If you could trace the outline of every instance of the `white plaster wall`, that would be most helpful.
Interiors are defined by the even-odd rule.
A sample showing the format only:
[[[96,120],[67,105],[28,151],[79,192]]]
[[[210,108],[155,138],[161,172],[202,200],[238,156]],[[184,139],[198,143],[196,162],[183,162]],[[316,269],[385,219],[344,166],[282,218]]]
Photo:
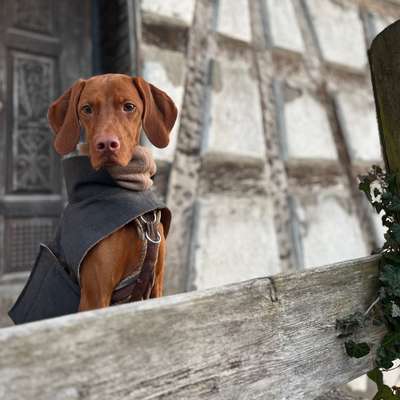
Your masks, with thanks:
[[[250,20],[248,0],[219,0],[219,4],[217,28],[218,32],[230,37],[246,42],[250,42],[252,37],[251,34]]]
[[[345,66],[356,69],[361,69],[365,68],[367,63],[366,48],[363,28],[356,4],[342,5],[335,1],[319,0],[306,0],[306,2],[317,37],[318,42],[324,59],[329,62]]]
[[[191,281],[193,288],[202,289],[245,280],[258,277],[276,274],[280,271],[278,250],[271,202],[264,198],[234,198],[227,196],[212,195],[207,198],[203,198],[199,200],[196,214],[194,243],[192,257]]]
[[[154,46],[143,46],[144,65],[143,66],[143,77],[148,81],[168,94],[174,102],[178,109],[178,116],[173,129],[170,135],[170,143],[165,149],[158,149],[150,143],[144,135],[146,145],[150,147],[156,160],[164,160],[172,163],[174,155],[179,130],[180,118],[180,113],[182,105],[184,90],[185,66],[185,61],[184,57],[181,53],[173,51],[158,48]]]
[[[363,237],[358,220],[350,206],[351,202],[349,198],[341,188],[323,188],[318,191],[313,193],[313,197],[307,200],[298,198],[298,206],[301,208],[296,212],[300,217],[300,228],[303,250],[305,268],[311,268],[324,265],[365,256],[369,254],[369,252]]]
[[[368,161],[372,163],[382,159],[379,135],[374,100],[372,94],[364,90],[341,91],[337,96],[338,105],[344,126],[344,131],[350,155],[354,161]]]
[[[320,159],[333,160],[337,159],[337,153],[326,111],[322,104],[307,92],[303,92],[301,95],[286,103],[284,111],[285,114],[286,138],[288,149],[288,159]]]
[[[212,71],[212,85],[209,103],[209,119],[206,123],[208,129],[203,141],[203,153],[206,157],[215,158],[249,159],[254,161],[265,162],[265,146],[261,110],[261,105],[258,84],[250,63],[246,59],[222,60],[214,61],[214,67]]]
[[[301,53],[305,51],[305,47],[292,0],[262,0],[265,2],[268,13],[268,24],[270,28],[270,32],[273,46]]]
[[[195,4],[195,0],[141,0],[141,7],[142,11],[148,12],[161,15],[167,17],[174,19],[176,21],[188,26],[192,23]]]

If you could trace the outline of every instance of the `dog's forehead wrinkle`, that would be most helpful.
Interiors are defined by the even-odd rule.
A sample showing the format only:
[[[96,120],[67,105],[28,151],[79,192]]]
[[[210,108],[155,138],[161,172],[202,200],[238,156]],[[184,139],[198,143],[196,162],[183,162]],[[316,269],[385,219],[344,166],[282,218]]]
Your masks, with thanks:
[[[96,75],[92,77],[87,80],[88,83],[94,82],[97,84],[101,82],[102,82],[117,81],[115,80],[121,81],[121,80],[125,81],[132,80],[130,76],[124,74],[108,73],[109,74]]]
[[[80,104],[87,103],[100,107],[104,105],[117,106],[126,101],[132,101],[137,108],[142,109],[142,100],[137,90],[133,84],[130,77],[124,75],[112,74],[109,76],[97,76],[89,79],[82,93]]]

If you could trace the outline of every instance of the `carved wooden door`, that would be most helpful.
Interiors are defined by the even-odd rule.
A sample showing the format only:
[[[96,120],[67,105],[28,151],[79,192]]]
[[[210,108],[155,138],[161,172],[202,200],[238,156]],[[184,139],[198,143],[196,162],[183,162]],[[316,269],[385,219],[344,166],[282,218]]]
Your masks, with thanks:
[[[28,270],[32,267],[32,262],[38,250],[39,242],[49,240],[52,236],[63,204],[63,200],[59,157],[54,152],[52,146],[52,136],[47,123],[47,111],[49,104],[79,77],[91,75],[91,19],[90,0],[79,1],[33,0],[0,0],[0,219],[0,276]]]

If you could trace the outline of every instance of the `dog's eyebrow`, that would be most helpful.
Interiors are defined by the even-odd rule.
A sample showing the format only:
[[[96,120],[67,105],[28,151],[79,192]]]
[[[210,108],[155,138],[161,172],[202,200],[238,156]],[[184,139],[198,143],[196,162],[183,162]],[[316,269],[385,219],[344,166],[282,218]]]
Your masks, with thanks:
[[[122,103],[129,102],[135,104],[137,100],[135,100],[130,97],[121,96],[117,98],[117,102],[118,101]]]
[[[84,105],[88,105],[93,106],[97,105],[101,102],[94,96],[90,96],[86,95],[81,97],[78,104],[81,108]]]

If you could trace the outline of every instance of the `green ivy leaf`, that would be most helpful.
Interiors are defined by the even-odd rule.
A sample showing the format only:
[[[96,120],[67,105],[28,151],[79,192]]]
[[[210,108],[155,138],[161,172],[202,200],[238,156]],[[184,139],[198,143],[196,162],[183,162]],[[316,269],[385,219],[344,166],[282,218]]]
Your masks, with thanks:
[[[393,223],[395,224],[392,224],[390,231],[392,238],[398,242],[399,244],[400,242],[400,224],[396,223]]]
[[[389,369],[393,367],[393,361],[400,357],[400,332],[396,331],[391,331],[385,335],[377,351],[377,355],[376,362],[378,367],[386,369]]]
[[[367,373],[367,376],[374,382],[375,382],[378,387],[379,387],[383,385],[383,376],[382,372],[379,368],[375,368]]]
[[[389,369],[393,367],[393,361],[395,358],[393,354],[393,353],[387,351],[384,347],[380,346],[378,350],[377,349],[376,363],[380,368]]]
[[[388,263],[400,268],[400,255],[396,254],[392,254],[388,253],[383,255],[383,259],[388,262]]]
[[[383,383],[383,375],[380,369],[376,368],[367,373],[367,375],[370,379],[376,383],[377,388],[377,392],[374,397],[373,400],[396,400],[400,399],[400,396],[394,393],[391,388]]]
[[[347,354],[351,357],[357,358],[361,358],[369,354],[370,350],[370,346],[366,343],[365,342],[359,343],[355,343],[355,342],[350,340],[350,341],[345,342],[345,347]]]
[[[385,264],[381,270],[379,279],[385,286],[388,290],[389,294],[400,297],[400,268],[394,266],[390,264]]]
[[[386,325],[387,331],[376,352],[376,368],[368,373],[368,377],[376,383],[378,390],[373,400],[387,400],[400,399],[400,388],[396,387],[391,388],[384,384],[382,372],[379,368],[390,369],[393,365],[393,361],[400,358],[400,195],[397,174],[385,174],[379,166],[374,165],[368,174],[360,177],[359,189],[363,191],[370,203],[379,214],[383,211],[381,218],[382,223],[387,229],[384,236],[385,242],[381,251],[382,255],[379,278],[380,282],[379,293],[379,305],[378,314],[371,321],[380,321]],[[340,337],[350,336],[363,326],[362,322],[352,315],[336,324],[342,331]],[[344,344],[350,357],[362,357],[369,353],[369,347],[367,343],[356,343],[349,341]]]
[[[392,389],[388,386],[387,385],[383,385],[378,391],[374,397],[373,396],[373,400],[396,400],[400,399],[400,396],[397,395],[393,393]]]
[[[386,208],[388,211],[395,212],[399,212],[400,210],[400,200],[398,196],[393,196],[390,203]]]

